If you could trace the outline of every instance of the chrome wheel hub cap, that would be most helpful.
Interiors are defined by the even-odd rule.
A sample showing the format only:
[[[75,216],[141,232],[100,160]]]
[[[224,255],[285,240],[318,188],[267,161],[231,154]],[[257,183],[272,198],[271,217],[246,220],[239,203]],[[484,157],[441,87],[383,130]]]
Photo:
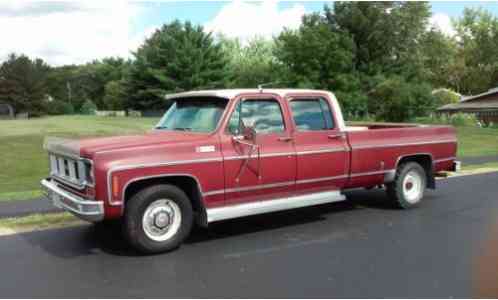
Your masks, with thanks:
[[[403,181],[403,193],[405,197],[406,201],[412,204],[416,203],[421,200],[423,188],[424,190],[422,179],[419,173],[415,171],[409,171],[406,175]]]
[[[154,225],[159,228],[161,229],[167,227],[170,223],[170,218],[168,213],[163,211],[161,211],[154,216]]]
[[[153,202],[148,206],[144,213],[142,220],[142,226],[145,233],[152,240],[160,242],[168,240],[178,232],[181,224],[181,212],[179,206],[173,201],[169,199],[161,199]]]

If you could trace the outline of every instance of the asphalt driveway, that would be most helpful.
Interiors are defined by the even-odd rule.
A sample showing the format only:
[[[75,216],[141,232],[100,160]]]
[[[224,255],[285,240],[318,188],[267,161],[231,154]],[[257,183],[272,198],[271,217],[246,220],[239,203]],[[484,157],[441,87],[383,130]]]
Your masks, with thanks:
[[[480,256],[490,233],[489,226],[498,222],[498,173],[481,175],[453,178],[438,182],[438,190],[429,192],[422,206],[416,210],[400,211],[384,205],[384,193],[380,191],[356,191],[349,194],[349,200],[341,203],[229,221],[217,224],[207,230],[197,229],[187,243],[176,252],[153,256],[139,256],[126,247],[116,230],[87,226],[0,237],[0,263],[2,270],[0,285],[0,298],[33,297],[92,297],[291,297],[317,298],[324,297],[471,297],[475,276],[475,262]]]

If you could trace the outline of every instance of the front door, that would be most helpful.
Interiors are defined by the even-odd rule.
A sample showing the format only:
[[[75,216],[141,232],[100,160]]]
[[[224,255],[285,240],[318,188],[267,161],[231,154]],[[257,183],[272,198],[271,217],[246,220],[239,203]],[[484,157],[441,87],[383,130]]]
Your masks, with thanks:
[[[289,97],[289,105],[294,123],[295,130],[293,135],[297,157],[297,169],[296,192],[302,194],[334,190],[338,190],[344,186],[348,178],[349,162],[349,148],[344,133],[338,128],[329,99],[323,96],[312,96],[308,97]]]
[[[282,113],[286,108],[283,104],[284,100],[276,96],[260,94],[259,95],[240,97],[236,99],[232,113],[221,136],[222,153],[224,158],[225,180],[225,197],[227,205],[262,200],[271,200],[276,198],[287,197],[293,194],[296,176],[296,158],[290,130],[290,120],[286,119],[287,114]],[[253,141],[244,139],[241,135],[244,127],[252,127],[257,135]]]

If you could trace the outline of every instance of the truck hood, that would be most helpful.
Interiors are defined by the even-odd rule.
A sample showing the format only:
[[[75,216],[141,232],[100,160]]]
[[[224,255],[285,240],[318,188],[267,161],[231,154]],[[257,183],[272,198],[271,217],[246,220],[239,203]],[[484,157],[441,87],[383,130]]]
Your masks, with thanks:
[[[69,156],[79,156],[91,159],[96,152],[107,151],[137,147],[141,147],[162,144],[178,143],[187,142],[205,139],[209,135],[204,133],[199,133],[172,131],[163,131],[155,130],[142,135],[130,135],[106,137],[86,138],[77,140],[56,138],[50,137],[45,140],[44,146],[47,151]]]

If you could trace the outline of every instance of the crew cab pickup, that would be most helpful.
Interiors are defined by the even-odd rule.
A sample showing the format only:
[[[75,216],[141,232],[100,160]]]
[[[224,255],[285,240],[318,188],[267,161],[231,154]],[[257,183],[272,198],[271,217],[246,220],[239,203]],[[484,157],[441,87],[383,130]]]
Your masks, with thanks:
[[[68,140],[48,138],[45,143],[50,162],[50,176],[40,182],[54,204],[85,220],[96,222],[117,219],[122,223],[124,234],[130,244],[139,250],[148,253],[162,252],[177,248],[189,234],[194,223],[203,226],[223,220],[345,200],[344,191],[353,188],[385,188],[387,200],[402,208],[410,208],[420,204],[426,188],[436,188],[435,176],[438,172],[455,169],[458,165],[456,160],[457,141],[453,127],[409,124],[366,123],[347,126],[343,119],[340,107],[333,93],[327,91],[283,89],[249,89],[245,90],[213,90],[189,92],[167,95],[171,105],[154,129],[143,135]]]

